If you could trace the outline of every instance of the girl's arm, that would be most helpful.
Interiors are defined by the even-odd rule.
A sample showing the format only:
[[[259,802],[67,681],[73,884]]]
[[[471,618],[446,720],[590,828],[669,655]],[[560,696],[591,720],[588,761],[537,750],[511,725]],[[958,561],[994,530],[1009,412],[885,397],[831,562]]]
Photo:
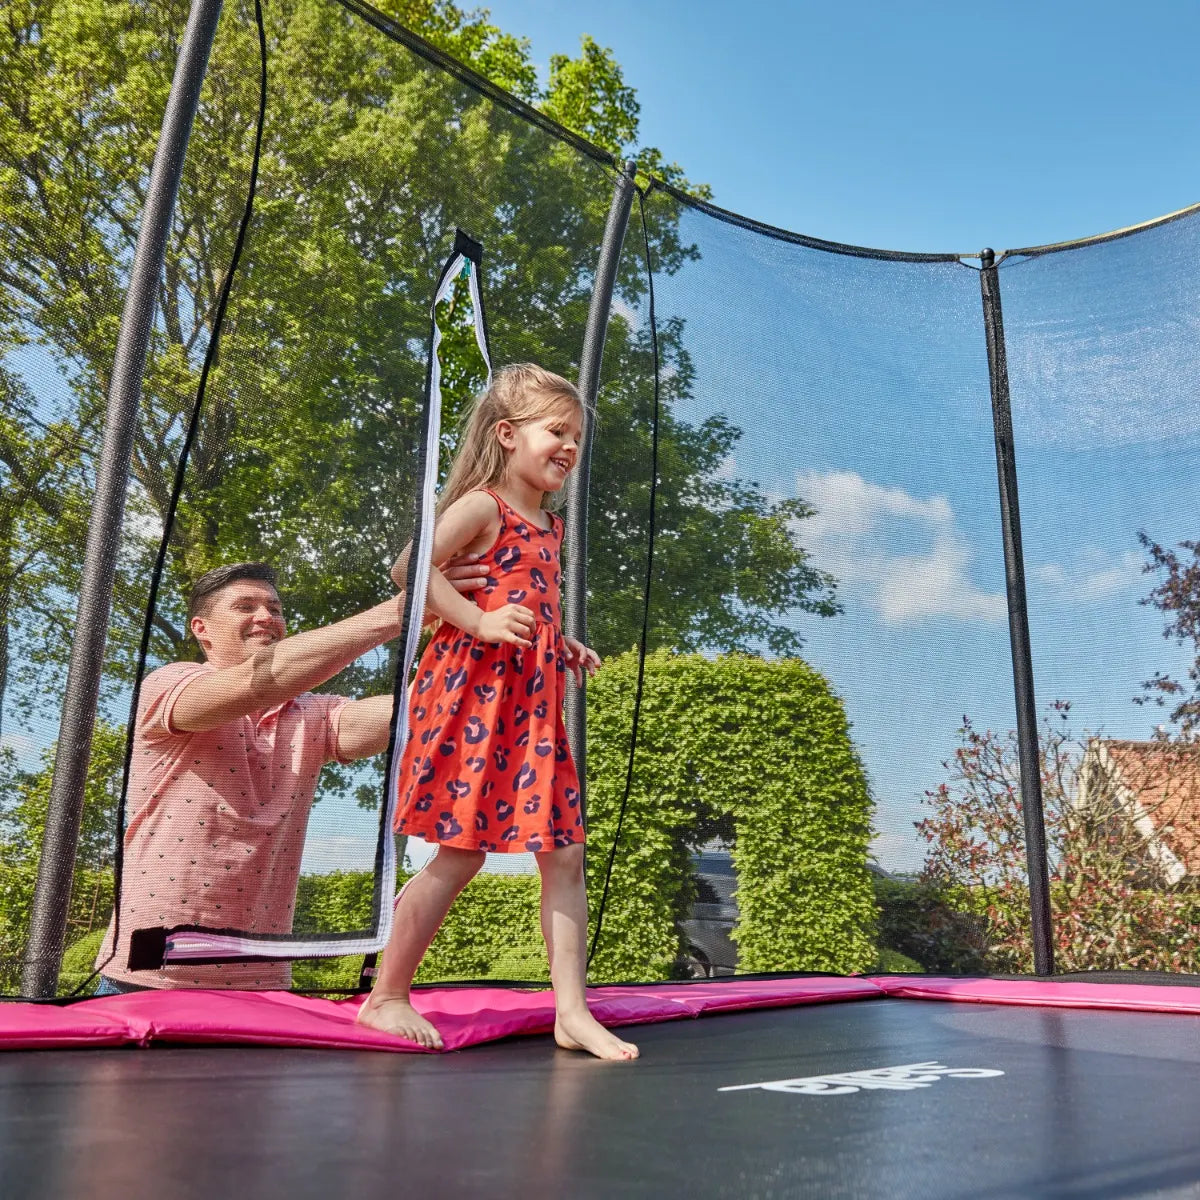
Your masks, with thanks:
[[[485,642],[504,642],[526,647],[530,646],[535,624],[533,612],[523,606],[511,604],[486,612],[454,590],[437,567],[431,568],[428,608],[444,620]],[[433,562],[440,563],[467,550],[496,524],[498,513],[495,500],[484,492],[471,492],[457,500],[438,519],[434,532]],[[405,585],[410,547],[405,548],[392,568],[392,578],[400,588]]]

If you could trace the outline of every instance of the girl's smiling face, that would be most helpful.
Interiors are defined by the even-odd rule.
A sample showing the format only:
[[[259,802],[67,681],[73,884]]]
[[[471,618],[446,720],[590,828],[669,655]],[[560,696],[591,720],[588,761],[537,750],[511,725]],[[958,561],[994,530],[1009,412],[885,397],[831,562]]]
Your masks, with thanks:
[[[546,416],[525,421],[517,425],[502,420],[497,427],[497,435],[505,449],[510,452],[509,471],[530,487],[545,492],[556,492],[563,486],[570,472],[576,464],[583,435],[583,414],[575,405],[563,405]]]

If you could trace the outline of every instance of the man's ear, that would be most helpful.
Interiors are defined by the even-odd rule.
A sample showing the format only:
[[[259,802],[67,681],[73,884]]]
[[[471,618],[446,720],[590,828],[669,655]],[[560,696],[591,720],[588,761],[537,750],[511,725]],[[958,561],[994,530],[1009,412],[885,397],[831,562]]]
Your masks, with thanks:
[[[193,636],[203,648],[205,645],[206,625],[203,617],[198,615],[192,618],[189,624],[189,628]]]
[[[511,422],[505,419],[496,423],[495,430],[496,438],[504,449],[511,450],[515,448],[516,442],[516,426]]]

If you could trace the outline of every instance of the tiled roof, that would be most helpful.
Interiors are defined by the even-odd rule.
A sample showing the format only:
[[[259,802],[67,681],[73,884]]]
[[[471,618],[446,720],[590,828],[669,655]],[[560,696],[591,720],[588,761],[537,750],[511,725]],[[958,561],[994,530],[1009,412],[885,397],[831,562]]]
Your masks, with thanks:
[[[1095,739],[1089,744],[1088,757],[1101,760],[1111,773],[1113,783],[1125,790],[1129,799],[1135,800],[1143,815],[1153,828],[1155,836],[1180,864],[1188,875],[1200,876],[1200,744]]]

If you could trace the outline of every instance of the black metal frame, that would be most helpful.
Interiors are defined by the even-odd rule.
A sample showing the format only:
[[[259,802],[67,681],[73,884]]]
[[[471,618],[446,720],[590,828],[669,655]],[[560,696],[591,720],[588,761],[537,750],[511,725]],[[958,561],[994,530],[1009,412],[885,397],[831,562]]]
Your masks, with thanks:
[[[26,996],[52,996],[57,985],[112,596],[136,420],[166,250],[186,151],[224,0],[192,0],[149,183],[119,334],[82,574],[75,636],[65,690],[56,760],[21,988]],[[1038,975],[1053,974],[1054,962],[1038,730],[1026,596],[1014,444],[997,257],[990,248],[978,255],[996,451],[1035,966]],[[626,162],[617,180],[601,245],[580,359],[578,388],[586,405],[594,411],[616,278],[636,188],[634,163]],[[568,546],[564,614],[566,632],[587,641],[587,506],[594,421],[589,421],[577,468],[569,485],[566,518]],[[563,129],[385,19],[362,0],[338,1],[471,87],[600,161],[611,161],[607,153]],[[948,262],[974,256],[906,254],[824,242],[760,225],[653,180],[683,205],[758,232],[835,253],[909,261]],[[586,778],[586,708],[584,688],[567,692],[567,730],[582,783]],[[1080,241],[1009,252],[1009,256],[1030,256],[1114,239],[1194,212],[1188,209],[1143,225]]]
[[[192,0],[152,169],[120,324],[91,515],[81,577],[80,592],[44,838],[31,915],[30,936],[23,963],[22,992],[31,997],[54,995],[63,955],[66,922],[112,599],[138,408],[169,236],[186,152],[224,0]]]
[[[985,248],[980,255],[982,267],[980,277],[989,369],[1001,518],[1020,768],[1021,803],[1024,822],[1035,973],[1042,976],[1053,974],[1054,965],[1043,798],[1041,788],[1040,754],[1027,607],[1014,442],[999,280],[994,251]]]
[[[580,359],[578,389],[591,418],[586,423],[584,442],[568,487],[565,529],[568,557],[565,571],[564,630],[570,636],[586,644],[587,573],[587,507],[596,406],[602,360],[615,283],[635,192],[635,163],[627,161],[617,181],[601,244]],[[581,802],[586,822],[586,686],[567,689],[565,718],[568,739],[580,779]]]

